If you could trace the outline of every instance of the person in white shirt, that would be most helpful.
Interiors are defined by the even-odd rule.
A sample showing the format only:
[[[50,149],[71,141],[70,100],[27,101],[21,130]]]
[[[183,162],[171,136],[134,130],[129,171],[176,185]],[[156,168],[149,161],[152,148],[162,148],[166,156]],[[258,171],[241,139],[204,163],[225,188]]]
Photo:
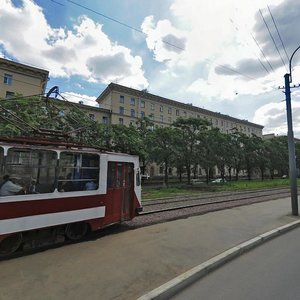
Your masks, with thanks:
[[[3,178],[3,182],[1,185],[0,192],[0,196],[9,196],[14,195],[20,193],[23,189],[24,191],[23,187],[12,182],[9,176],[10,175],[4,175]]]
[[[96,190],[97,188],[97,186],[95,182],[91,180],[92,181],[87,182],[85,186],[85,190]]]

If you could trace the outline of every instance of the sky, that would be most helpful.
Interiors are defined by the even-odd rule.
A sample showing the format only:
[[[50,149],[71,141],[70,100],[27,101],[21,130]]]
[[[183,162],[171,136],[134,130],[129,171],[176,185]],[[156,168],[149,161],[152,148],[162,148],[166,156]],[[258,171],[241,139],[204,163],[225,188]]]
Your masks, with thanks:
[[[289,60],[293,52],[300,44],[300,0],[212,0],[208,1],[200,0],[111,0],[107,1],[77,0],[0,0],[0,56],[22,63],[49,70],[50,74],[47,91],[54,86],[58,86],[60,91],[68,100],[97,106],[95,100],[111,81],[115,83],[141,90],[146,88],[150,93],[256,123],[264,126],[263,134],[273,133],[277,135],[287,135],[285,94],[278,87],[284,87],[284,75],[289,72]],[[292,88],[292,106],[294,133],[300,139],[300,88]],[[294,55],[292,62],[292,85],[300,85],[300,51]]]

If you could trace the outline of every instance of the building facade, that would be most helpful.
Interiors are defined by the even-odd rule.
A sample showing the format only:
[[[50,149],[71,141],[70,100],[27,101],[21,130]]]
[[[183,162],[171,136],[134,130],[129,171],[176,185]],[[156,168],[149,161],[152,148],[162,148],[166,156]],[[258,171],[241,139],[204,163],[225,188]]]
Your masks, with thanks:
[[[187,117],[202,118],[210,122],[213,127],[219,128],[221,133],[229,133],[233,130],[238,130],[238,131],[248,135],[254,134],[262,138],[262,132],[263,126],[249,122],[246,120],[242,120],[219,113],[214,112],[188,104],[183,103],[148,93],[147,91],[141,91],[113,83],[110,83],[107,87],[96,100],[99,103],[100,107],[111,110],[111,124],[135,125],[139,117],[140,118],[147,117],[152,120],[155,126],[169,126],[179,117]]]
[[[24,96],[37,95],[41,95],[45,93],[45,90],[48,79],[49,71],[33,67],[26,65],[2,58],[0,58],[0,98],[10,98],[14,97],[19,94]]]
[[[52,103],[58,105],[56,106],[61,107],[59,114],[63,116],[68,113],[71,107],[75,108],[84,112],[93,120],[99,123],[107,125],[107,124],[111,124],[111,112],[110,110],[92,106],[86,105],[80,102],[79,103],[67,102],[66,101],[54,98],[49,98],[52,102]]]

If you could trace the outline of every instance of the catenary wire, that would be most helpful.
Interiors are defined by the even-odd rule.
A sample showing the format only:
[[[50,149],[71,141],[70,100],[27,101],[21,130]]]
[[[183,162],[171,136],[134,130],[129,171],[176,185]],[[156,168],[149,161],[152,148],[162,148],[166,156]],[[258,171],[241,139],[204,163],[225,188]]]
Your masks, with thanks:
[[[255,52],[254,54],[265,71],[269,74],[270,74],[269,70],[268,70],[259,57]],[[239,31],[239,28],[231,18],[229,18],[230,21],[236,31]],[[247,41],[246,44],[247,45],[249,46],[249,44]]]
[[[128,24],[124,22],[122,22],[114,18],[108,16],[95,10],[90,8],[86,6],[71,0],[64,0],[76,6],[94,13],[107,19],[117,23],[123,26],[147,36],[147,34],[143,32],[143,31]],[[235,73],[245,77],[252,80],[255,80],[255,78],[247,75],[229,67],[222,65],[217,64],[217,66],[230,71],[233,73]],[[164,40],[162,40],[162,42],[168,45],[183,51],[185,50],[184,48],[173,44]],[[208,59],[206,60],[213,62],[212,60]]]
[[[270,6],[267,6],[273,22],[276,29],[277,33],[279,37],[283,48],[288,61],[289,61],[289,57],[287,53],[286,49],[280,34],[276,23],[272,13],[269,7]]]
[[[265,54],[259,44],[255,37],[254,37],[252,33],[251,34],[251,35],[257,46],[261,52],[264,58],[268,64],[272,71],[273,72],[275,72],[271,64],[267,58]]]
[[[262,18],[267,29],[270,36],[277,51],[285,68],[287,69],[287,67],[278,48],[273,36],[267,23],[265,19],[261,10],[260,8],[259,11]]]

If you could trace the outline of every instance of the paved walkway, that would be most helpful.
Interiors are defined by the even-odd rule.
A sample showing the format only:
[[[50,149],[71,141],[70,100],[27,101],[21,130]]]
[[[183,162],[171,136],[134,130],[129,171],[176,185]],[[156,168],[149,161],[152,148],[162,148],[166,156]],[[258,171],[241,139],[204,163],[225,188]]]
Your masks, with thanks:
[[[179,275],[230,248],[270,230],[289,223],[298,219],[291,216],[290,198],[277,200],[215,212],[138,229],[105,236],[94,241],[89,241],[57,248],[34,254],[6,261],[0,262],[0,300],[18,299],[31,300],[40,299],[71,300],[82,299],[131,299],[135,299]]]

